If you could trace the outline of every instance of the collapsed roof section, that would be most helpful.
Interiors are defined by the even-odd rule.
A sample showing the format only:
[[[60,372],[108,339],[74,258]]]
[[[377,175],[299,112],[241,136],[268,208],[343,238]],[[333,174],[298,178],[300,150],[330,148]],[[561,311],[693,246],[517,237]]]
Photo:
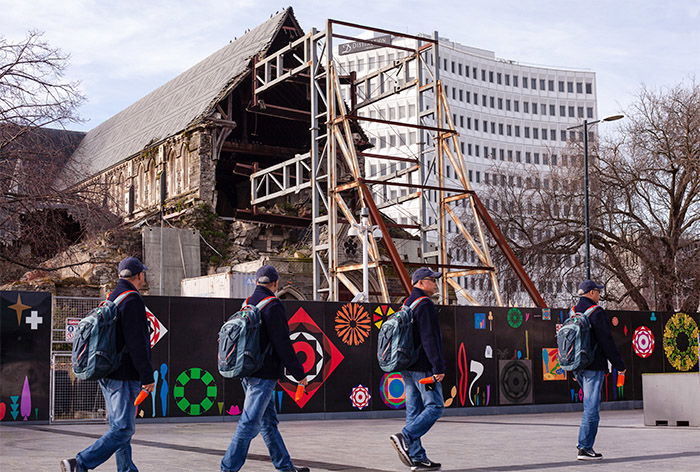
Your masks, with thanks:
[[[267,53],[281,32],[292,33],[291,37],[302,35],[302,31],[291,7],[274,14],[271,18],[200,62],[88,132],[70,159],[74,168],[81,168],[86,179],[130,158],[149,146],[181,132],[202,122],[204,118],[211,114],[216,104],[240,84],[249,73],[251,60],[254,56]],[[79,183],[75,176],[64,173],[60,176],[65,187]]]

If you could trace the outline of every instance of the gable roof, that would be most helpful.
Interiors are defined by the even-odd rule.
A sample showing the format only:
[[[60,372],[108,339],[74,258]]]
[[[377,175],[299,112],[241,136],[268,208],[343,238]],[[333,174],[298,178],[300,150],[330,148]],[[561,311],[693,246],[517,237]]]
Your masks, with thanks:
[[[81,177],[90,177],[132,156],[151,144],[178,133],[202,119],[212,107],[243,79],[249,69],[250,59],[258,53],[267,51],[284,24],[289,19],[301,30],[291,7],[274,14],[271,18],[219,50],[88,132],[71,158],[74,168],[80,168]],[[82,180],[63,175],[63,185],[70,186]]]

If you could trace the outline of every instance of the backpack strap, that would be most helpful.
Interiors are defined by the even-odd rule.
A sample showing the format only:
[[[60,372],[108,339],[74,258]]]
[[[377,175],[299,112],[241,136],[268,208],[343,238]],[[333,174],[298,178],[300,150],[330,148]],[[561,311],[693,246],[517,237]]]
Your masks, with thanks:
[[[412,311],[424,300],[428,299],[430,297],[424,296],[417,298],[410,306],[410,308]]]
[[[583,313],[583,316],[589,317],[598,307],[599,309],[599,305],[594,305],[590,307]]]
[[[269,303],[278,298],[275,296],[270,296],[261,300],[255,307],[260,311]],[[268,354],[272,351],[273,346],[271,340],[269,340],[268,344],[262,354],[263,358],[266,358]],[[246,303],[248,300],[246,298]]]
[[[133,293],[139,293],[135,290],[127,290],[129,291],[122,292],[113,302],[114,304],[118,306],[127,296]]]
[[[258,310],[262,310],[265,306],[275,299],[277,299],[277,297],[275,296],[269,296],[260,301],[256,306],[256,307]]]

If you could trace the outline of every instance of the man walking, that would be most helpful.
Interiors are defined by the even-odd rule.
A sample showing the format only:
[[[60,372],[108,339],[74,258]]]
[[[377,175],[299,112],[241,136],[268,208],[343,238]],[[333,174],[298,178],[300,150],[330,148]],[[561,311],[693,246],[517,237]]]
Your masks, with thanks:
[[[600,418],[601,389],[605,375],[608,371],[608,360],[620,374],[625,374],[625,365],[611,335],[609,318],[603,308],[599,307],[588,315],[591,326],[591,342],[594,352],[594,358],[590,365],[581,370],[574,372],[574,376],[581,386],[583,393],[583,412],[578,439],[578,460],[598,460],[603,458],[602,454],[594,452],[593,446],[597,432]],[[583,313],[590,308],[598,304],[600,300],[602,286],[590,280],[585,280],[579,285],[578,294],[581,298],[573,310],[577,313]]]
[[[401,373],[404,379],[406,392],[406,425],[401,432],[390,436],[391,441],[397,452],[401,461],[413,471],[439,470],[442,464],[429,460],[419,438],[425,435],[441,416],[444,408],[441,382],[444,378],[445,366],[442,351],[442,341],[437,310],[430,297],[438,291],[437,279],[443,275],[424,267],[415,271],[412,277],[413,290],[404,304],[408,306],[418,299],[423,298],[413,311],[413,334],[414,346],[419,352],[417,361]],[[432,376],[436,382],[425,385],[419,383],[419,379]]]
[[[116,370],[98,381],[104,397],[108,416],[109,430],[93,444],[72,458],[63,460],[60,467],[63,472],[82,472],[96,468],[116,453],[117,472],[139,472],[132,460],[131,439],[135,431],[135,412],[134,400],[141,389],[152,392],[154,387],[153,370],[151,363],[151,355],[149,331],[144,303],[138,291],[146,285],[146,267],[136,257],[127,257],[118,264],[119,280],[107,300],[113,301],[124,292],[133,291],[118,305],[117,350],[122,352],[120,364]]]
[[[246,459],[251,440],[260,432],[268,449],[274,467],[281,472],[309,472],[308,468],[294,466],[278,428],[278,420],[272,395],[274,388],[282,374],[282,365],[302,385],[307,385],[303,368],[296,355],[289,337],[289,330],[284,308],[279,300],[275,298],[261,309],[262,326],[260,336],[260,352],[266,352],[262,367],[250,376],[242,379],[242,385],[245,392],[245,399],[242,414],[231,442],[221,462],[221,472],[235,472],[241,470]],[[266,298],[274,297],[279,285],[279,274],[272,265],[263,265],[256,273],[256,289],[246,302],[254,306]]]

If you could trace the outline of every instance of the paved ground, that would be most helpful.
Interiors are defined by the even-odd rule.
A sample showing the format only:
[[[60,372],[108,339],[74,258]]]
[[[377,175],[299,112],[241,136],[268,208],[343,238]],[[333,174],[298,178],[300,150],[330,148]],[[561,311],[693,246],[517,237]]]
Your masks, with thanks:
[[[700,467],[700,428],[644,427],[642,410],[603,411],[596,449],[605,454],[605,461],[583,463],[575,460],[575,447],[580,413],[570,413],[453,417],[443,418],[425,438],[424,443],[432,459],[443,463],[443,471],[498,471],[635,471],[664,470],[697,472]],[[401,429],[402,421],[398,419],[371,419],[364,420],[282,421],[280,427],[296,464],[310,466],[314,472],[335,471],[380,472],[409,470],[399,462],[387,436]],[[138,425],[133,447],[135,460],[141,471],[218,471],[219,461],[235,427],[235,423],[161,423]],[[69,425],[51,426],[29,425],[20,427],[0,426],[0,468],[3,472],[18,471],[57,471],[59,458],[68,457],[88,445],[104,431],[105,425]],[[258,436],[252,444],[249,458],[243,470],[253,472],[272,470],[263,441]],[[96,470],[115,470],[113,460]]]

